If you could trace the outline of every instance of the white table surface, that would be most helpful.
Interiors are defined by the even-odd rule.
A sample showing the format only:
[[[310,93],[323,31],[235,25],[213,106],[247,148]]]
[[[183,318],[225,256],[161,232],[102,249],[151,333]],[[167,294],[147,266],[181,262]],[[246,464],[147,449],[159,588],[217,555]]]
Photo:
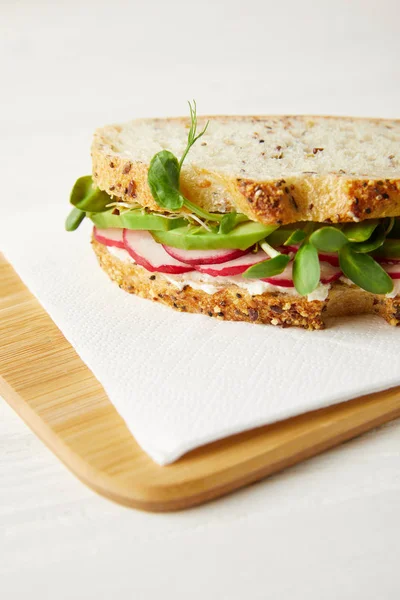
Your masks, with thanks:
[[[2,181],[1,210],[15,211],[16,221],[34,207],[44,212],[59,209],[76,177],[90,170],[89,143],[94,127],[134,117],[186,113],[186,99],[196,98],[200,113],[295,113],[350,114],[400,117],[400,37],[398,31],[400,8],[397,0],[314,2],[223,1],[85,2],[4,1],[0,3],[1,140],[0,149]],[[0,597],[4,599],[132,599],[260,599],[355,600],[398,599],[400,594],[400,421],[393,423],[222,500],[182,513],[156,516],[125,509],[94,494],[73,477],[0,399]]]

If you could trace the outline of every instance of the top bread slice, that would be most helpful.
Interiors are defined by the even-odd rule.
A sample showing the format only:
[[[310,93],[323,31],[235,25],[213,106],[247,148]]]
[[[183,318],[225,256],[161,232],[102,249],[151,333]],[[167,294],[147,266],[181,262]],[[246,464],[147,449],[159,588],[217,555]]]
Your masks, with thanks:
[[[225,212],[236,210],[259,222],[278,225],[304,221],[338,223],[400,215],[400,120],[309,116],[213,116],[199,118],[199,130],[210,120],[207,131],[190,150],[181,172],[181,191],[188,199],[210,212]],[[188,118],[135,120],[122,125],[107,126],[96,131],[92,147],[93,178],[96,185],[118,199],[130,203],[136,203],[154,210],[161,210],[152,197],[147,181],[148,168],[152,157],[161,150],[168,149],[180,158],[185,148],[190,122]]]

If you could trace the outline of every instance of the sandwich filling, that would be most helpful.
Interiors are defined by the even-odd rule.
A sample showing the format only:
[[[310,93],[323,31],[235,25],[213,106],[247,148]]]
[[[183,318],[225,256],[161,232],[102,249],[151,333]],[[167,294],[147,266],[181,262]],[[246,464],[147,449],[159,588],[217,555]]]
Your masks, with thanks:
[[[371,219],[356,223],[334,224],[304,222],[281,226],[257,223],[240,213],[209,213],[201,217],[188,211],[176,213],[151,211],[138,205],[125,203],[94,187],[90,176],[78,180],[70,197],[74,207],[67,220],[66,226],[68,230],[76,229],[85,216],[94,223],[94,239],[108,247],[126,251],[125,260],[129,259],[151,272],[164,273],[176,287],[190,285],[211,293],[232,282],[254,293],[273,291],[304,296],[311,300],[325,300],[331,283],[340,279],[372,293],[392,296],[396,291],[394,281],[400,278],[400,218]]]
[[[248,292],[250,296],[260,295],[266,293],[277,293],[284,294],[295,297],[299,295],[294,286],[286,286],[278,285],[281,283],[278,279],[276,284],[258,279],[247,279],[240,275],[235,275],[213,276],[197,270],[193,270],[185,273],[173,275],[164,273],[163,277],[179,291],[183,291],[188,284],[193,289],[202,291],[209,295],[214,295],[223,289],[228,285],[234,285]],[[113,246],[107,246],[108,251],[112,256],[125,263],[136,264],[135,259],[131,256],[127,250]],[[311,301],[315,300],[324,301],[328,296],[331,285],[320,283],[314,292],[308,295],[306,300]],[[98,242],[98,230],[94,230],[94,239]]]

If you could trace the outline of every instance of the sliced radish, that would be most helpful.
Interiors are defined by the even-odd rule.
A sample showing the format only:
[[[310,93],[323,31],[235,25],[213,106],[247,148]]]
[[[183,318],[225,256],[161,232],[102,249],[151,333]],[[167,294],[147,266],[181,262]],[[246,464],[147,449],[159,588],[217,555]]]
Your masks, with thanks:
[[[292,274],[293,264],[294,263],[290,262],[284,271],[280,274],[270,278],[269,277],[262,280],[278,286],[285,287],[294,287],[293,279]],[[326,262],[320,262],[321,270],[321,275],[320,279],[321,283],[326,284],[331,283],[340,278],[342,273],[340,269]]]
[[[167,253],[174,258],[182,262],[192,265],[197,265],[218,264],[227,262],[235,259],[248,253],[249,250],[244,251],[236,249],[197,250],[183,250],[168,246],[163,246]]]
[[[331,253],[319,252],[318,256],[321,262],[325,262],[328,263],[333,266],[338,267],[339,267],[339,258],[337,253]]]
[[[263,250],[256,253],[249,253],[236,259],[219,264],[212,264],[208,265],[204,264],[194,266],[197,271],[216,277],[217,276],[232,276],[239,275],[255,264],[268,259],[267,255]]]
[[[329,263],[334,266],[339,267],[339,259],[337,253],[320,252],[318,253],[320,261]],[[282,253],[288,254],[290,252],[294,252],[296,253],[299,248],[299,245],[291,245],[287,246],[283,246],[277,249]]]
[[[277,286],[286,287],[294,287],[292,276],[292,272],[293,264],[294,263],[290,262],[282,273],[273,277],[267,278],[261,280]]]
[[[382,265],[384,269],[392,279],[400,279],[400,263],[395,263],[397,264],[386,264]]]
[[[124,248],[123,233],[123,229],[117,228],[113,228],[99,229],[95,227],[93,229],[93,236],[98,242],[107,246],[114,246],[120,248]]]
[[[320,279],[321,283],[326,284],[331,283],[335,281],[341,277],[342,273],[340,268],[328,262],[323,261],[320,263],[321,269],[321,275]]]
[[[173,274],[178,274],[188,272],[193,269],[189,266],[179,261],[170,256],[164,249],[162,245],[156,242],[148,231],[142,230],[132,230],[124,229],[123,233],[124,247],[137,263],[146,269],[151,272],[159,272]]]

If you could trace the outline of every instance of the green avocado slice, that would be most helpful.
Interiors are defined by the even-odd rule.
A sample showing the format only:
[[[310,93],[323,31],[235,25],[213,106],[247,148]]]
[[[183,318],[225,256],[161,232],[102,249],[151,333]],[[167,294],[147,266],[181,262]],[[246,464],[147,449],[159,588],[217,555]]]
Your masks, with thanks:
[[[191,250],[216,249],[238,249],[245,250],[266,237],[279,227],[272,225],[265,225],[254,222],[241,223],[228,233],[218,233],[214,231],[210,232],[189,226],[176,228],[170,231],[163,231],[151,232],[154,238],[157,242],[180,249]]]
[[[186,225],[187,221],[183,218],[169,219],[153,213],[151,214],[147,213],[141,209],[137,209],[117,215],[110,211],[98,213],[87,213],[88,216],[98,228],[123,228],[137,230],[155,230],[168,231],[172,229]]]

